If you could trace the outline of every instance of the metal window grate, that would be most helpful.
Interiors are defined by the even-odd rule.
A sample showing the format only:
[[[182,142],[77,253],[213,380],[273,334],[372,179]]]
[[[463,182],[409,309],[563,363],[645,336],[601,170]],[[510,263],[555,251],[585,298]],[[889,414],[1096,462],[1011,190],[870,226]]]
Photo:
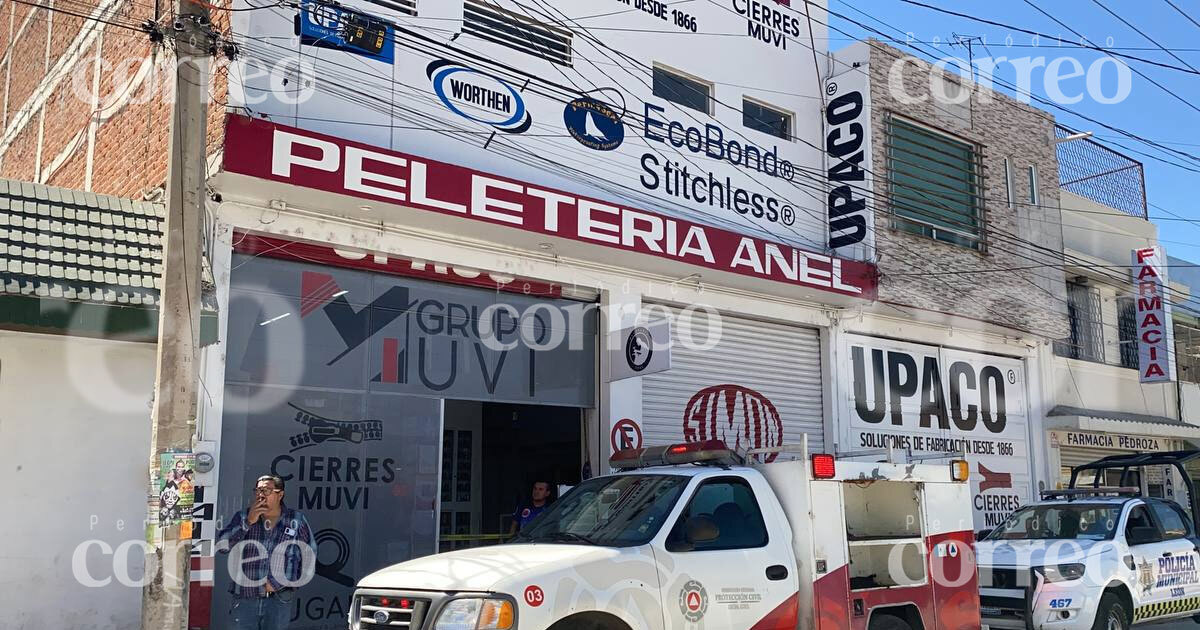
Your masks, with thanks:
[[[983,175],[981,154],[977,146],[889,116],[888,122],[887,145],[890,202],[895,228],[973,249],[982,249],[984,239],[983,200],[981,196]]]
[[[1101,316],[1099,290],[1080,282],[1068,282],[1067,286],[1070,335],[1068,339],[1053,342],[1055,355],[1076,359],[1099,362],[1103,360],[1103,330]]]
[[[1177,377],[1181,382],[1200,383],[1200,327],[1179,323],[1175,323],[1174,330],[1176,357]]]
[[[371,4],[386,8],[405,15],[412,16],[417,16],[417,0],[366,0]]]
[[[1137,369],[1139,361],[1137,337],[1136,305],[1133,298],[1123,297],[1117,300],[1118,312],[1118,332],[1120,348],[1120,366],[1127,368]]]
[[[485,40],[565,66],[572,66],[572,51],[573,35],[571,31],[538,22],[526,16],[499,8],[484,0],[465,0],[464,6],[463,32]]]
[[[1089,139],[1077,139],[1058,143],[1056,149],[1059,166],[1060,187],[1078,195],[1136,217],[1148,218],[1143,167],[1141,163]],[[1055,133],[1060,140],[1077,132],[1068,128],[1056,125]]]

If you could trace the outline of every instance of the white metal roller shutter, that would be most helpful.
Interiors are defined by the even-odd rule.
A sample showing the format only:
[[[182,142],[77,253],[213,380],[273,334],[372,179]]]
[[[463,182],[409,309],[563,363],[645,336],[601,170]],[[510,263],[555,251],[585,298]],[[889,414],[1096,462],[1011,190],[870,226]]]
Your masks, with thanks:
[[[1109,455],[1122,454],[1120,451],[1099,451],[1076,447],[1060,447],[1060,463],[1063,468],[1072,468],[1092,462]]]
[[[741,448],[799,443],[807,433],[811,450],[823,450],[823,437],[822,370],[819,332],[815,329],[783,325],[728,315],[720,316],[719,341],[712,349],[697,349],[695,344],[704,344],[718,329],[702,310],[687,316],[674,306],[651,305],[649,319],[659,319],[665,308],[672,314],[672,367],[668,371],[643,377],[643,432],[646,445],[717,438]],[[696,342],[689,347],[682,342],[686,337]]]

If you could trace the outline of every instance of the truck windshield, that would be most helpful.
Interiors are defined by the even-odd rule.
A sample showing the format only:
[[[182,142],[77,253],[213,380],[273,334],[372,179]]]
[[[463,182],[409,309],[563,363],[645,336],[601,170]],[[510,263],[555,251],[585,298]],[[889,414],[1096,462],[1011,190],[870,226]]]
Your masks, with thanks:
[[[988,537],[992,540],[1050,539],[1099,540],[1109,540],[1113,538],[1121,512],[1121,506],[1108,504],[1049,504],[1031,506],[1018,510]]]
[[[624,475],[594,478],[578,485],[527,526],[514,541],[518,543],[547,542],[623,547],[641,545],[649,542],[659,530],[690,478],[678,475]]]

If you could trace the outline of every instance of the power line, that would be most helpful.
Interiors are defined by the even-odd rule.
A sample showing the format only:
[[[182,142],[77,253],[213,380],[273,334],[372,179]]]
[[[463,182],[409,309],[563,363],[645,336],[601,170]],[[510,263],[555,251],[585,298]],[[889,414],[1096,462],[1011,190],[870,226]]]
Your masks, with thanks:
[[[1130,67],[1132,71],[1177,100],[1199,113],[1200,113],[1200,107],[1191,102],[1172,90],[1143,72],[1136,68]],[[1025,3],[1040,13],[1078,36],[1087,43],[1091,43],[1089,39],[1081,33],[1074,29],[1034,3],[1030,0],[1024,0]],[[914,0],[900,0],[906,2],[916,1]]]
[[[1057,254],[1056,252],[1056,255],[1061,256],[1061,254]],[[736,109],[735,107],[734,109]],[[611,77],[610,76],[610,78],[611,78]],[[1018,236],[1018,238],[1019,238],[1019,237]]]
[[[1101,3],[1097,0],[1092,0],[1095,4],[1147,40],[1154,44],[1161,50],[1174,58],[1195,72],[1200,72],[1196,68],[1173,52],[1167,49],[1160,44],[1153,38],[1133,24]]]
[[[1187,19],[1193,24],[1200,28],[1200,22],[1198,22],[1190,15],[1179,7],[1171,0],[1166,0],[1164,1]]]
[[[981,23],[1017,31],[1049,40],[1070,43],[1062,38],[1032,30],[995,21],[947,9],[915,0],[898,0],[904,3],[932,10],[937,12],[962,18]],[[1120,57],[1148,64],[1191,74],[1200,74],[1200,72],[1192,68],[1185,68],[1115,51],[1097,46],[1084,37],[1085,44],[1073,44],[1079,47],[1109,54],[1116,57]]]

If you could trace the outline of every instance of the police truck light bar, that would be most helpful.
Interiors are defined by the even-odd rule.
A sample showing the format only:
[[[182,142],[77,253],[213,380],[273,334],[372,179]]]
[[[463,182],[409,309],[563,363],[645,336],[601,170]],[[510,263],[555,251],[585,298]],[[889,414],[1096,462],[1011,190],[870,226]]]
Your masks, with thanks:
[[[743,464],[741,457],[727,447],[723,441],[717,440],[705,441],[635,449],[625,449],[615,452],[610,459],[610,466],[615,469],[634,469],[647,467],[696,463],[704,463],[725,466]]]

